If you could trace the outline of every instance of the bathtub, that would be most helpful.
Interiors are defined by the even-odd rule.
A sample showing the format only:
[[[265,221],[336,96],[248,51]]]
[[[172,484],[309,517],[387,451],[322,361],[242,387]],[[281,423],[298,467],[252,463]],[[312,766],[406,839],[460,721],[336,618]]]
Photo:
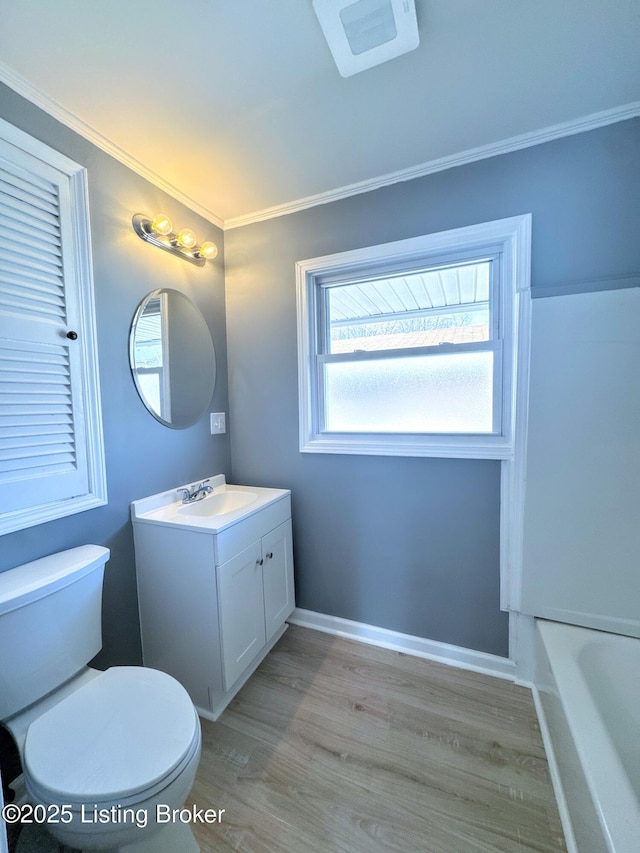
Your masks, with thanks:
[[[552,771],[569,850],[581,853],[638,853],[640,849],[640,640],[564,624],[536,620],[536,671],[534,695]]]

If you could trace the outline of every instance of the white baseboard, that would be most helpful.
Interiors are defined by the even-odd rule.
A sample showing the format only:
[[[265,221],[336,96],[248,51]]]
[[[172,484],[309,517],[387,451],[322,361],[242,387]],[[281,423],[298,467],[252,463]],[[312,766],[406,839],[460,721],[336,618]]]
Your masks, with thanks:
[[[514,662],[510,659],[425,638],[400,633],[395,631],[312,611],[296,608],[288,621],[292,624],[392,650],[457,667],[513,681],[516,681],[516,667]]]

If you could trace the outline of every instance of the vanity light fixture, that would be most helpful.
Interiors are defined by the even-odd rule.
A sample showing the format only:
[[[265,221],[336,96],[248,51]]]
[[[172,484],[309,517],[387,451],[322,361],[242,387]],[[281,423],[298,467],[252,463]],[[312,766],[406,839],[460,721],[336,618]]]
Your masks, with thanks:
[[[142,214],[135,214],[132,219],[133,228],[140,238],[160,248],[170,252],[198,266],[204,266],[207,260],[213,260],[218,254],[217,246],[212,241],[205,241],[199,244],[193,232],[186,228],[174,233],[172,221],[165,214],[156,214],[151,220]]]

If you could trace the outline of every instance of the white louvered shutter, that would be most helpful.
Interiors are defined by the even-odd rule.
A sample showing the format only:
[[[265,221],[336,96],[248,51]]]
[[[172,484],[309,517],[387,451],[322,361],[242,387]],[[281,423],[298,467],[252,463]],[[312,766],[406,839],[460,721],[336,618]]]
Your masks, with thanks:
[[[87,454],[92,444],[85,415],[86,378],[83,374],[83,334],[89,333],[80,311],[77,240],[72,213],[72,188],[68,174],[0,138],[0,513],[21,517],[29,508],[48,506],[50,511],[24,523],[9,526],[9,530],[89,507],[84,504],[93,484]]]

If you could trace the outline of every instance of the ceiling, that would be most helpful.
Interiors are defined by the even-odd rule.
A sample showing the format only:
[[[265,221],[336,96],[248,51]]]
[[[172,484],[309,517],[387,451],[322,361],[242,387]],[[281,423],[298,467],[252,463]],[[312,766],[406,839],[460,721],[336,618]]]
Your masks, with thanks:
[[[53,101],[196,205],[196,209],[232,226],[252,215],[374,179],[604,111],[640,104],[640,6],[639,0],[416,0],[421,43],[417,50],[346,79],[339,76],[309,0],[156,0],[152,3],[74,0],[0,0],[0,81],[22,81]]]

